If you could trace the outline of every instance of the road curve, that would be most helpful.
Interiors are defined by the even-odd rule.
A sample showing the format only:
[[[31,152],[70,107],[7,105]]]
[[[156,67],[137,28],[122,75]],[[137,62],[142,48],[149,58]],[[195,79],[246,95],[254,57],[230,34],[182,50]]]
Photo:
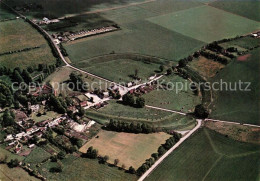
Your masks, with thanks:
[[[196,131],[200,128],[202,121],[202,120],[197,119],[198,125],[197,123],[196,127],[191,130],[188,134],[183,137],[169,150],[154,163],[151,168],[147,170],[138,180],[138,181],[142,181],[153,172],[162,161],[168,156],[178,147],[188,138]]]

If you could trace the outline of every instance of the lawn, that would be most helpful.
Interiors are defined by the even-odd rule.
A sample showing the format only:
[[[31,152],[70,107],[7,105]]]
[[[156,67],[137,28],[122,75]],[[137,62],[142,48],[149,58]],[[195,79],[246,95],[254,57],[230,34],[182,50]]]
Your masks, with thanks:
[[[5,181],[21,180],[40,181],[40,180],[34,177],[29,175],[26,171],[19,167],[14,168],[10,168],[5,164],[0,164],[0,180]]]
[[[36,148],[35,147],[29,155],[28,155],[24,161],[24,162],[32,164],[35,164],[40,163],[51,156],[51,154],[50,154],[42,149],[43,148],[37,147]]]
[[[193,59],[193,61],[189,63],[190,67],[197,72],[206,79],[208,79],[214,77],[219,71],[225,67],[224,65],[216,61],[208,59],[202,56],[201,56],[197,59]]]
[[[102,36],[96,36],[91,38],[87,38],[70,42],[64,45],[64,46],[73,64],[81,60],[86,60],[90,58],[102,55],[109,54],[114,51],[116,53],[135,53],[163,58],[169,60],[173,60],[185,57],[197,50],[205,44],[200,41],[184,36],[179,33],[174,32],[162,27],[144,20],[140,20],[138,21],[132,22],[123,25],[122,30],[115,32]]]
[[[229,64],[218,74],[210,81],[212,82],[227,82],[229,87],[235,89],[235,83],[237,87],[237,91],[232,91],[228,89],[230,91],[226,91],[226,84],[222,83],[223,91],[215,91],[214,100],[212,106],[212,112],[210,116],[211,118],[216,119],[225,120],[243,123],[255,124],[259,124],[259,88],[260,90],[259,83],[259,53],[260,49],[259,48],[249,52],[250,56],[246,61],[240,61],[234,60]],[[242,85],[242,90],[239,90],[239,81],[246,82],[250,82],[249,91],[243,91],[246,87],[246,83]]]
[[[36,123],[39,122],[46,120],[51,119],[51,120],[60,116],[62,115],[60,114],[59,114],[53,111],[48,111],[47,110],[46,115],[37,116],[37,113],[32,113],[32,115],[31,119],[33,119]]]
[[[41,34],[22,19],[17,20],[0,22],[0,30],[1,32],[0,37],[0,41],[1,53],[17,50],[21,50],[27,48],[31,48],[37,46],[41,47],[40,48],[27,51],[18,53],[16,53],[0,56],[0,64],[7,67],[12,68],[19,66],[19,67],[24,68],[28,66],[36,66],[41,63],[52,64],[56,63],[55,59],[47,42]]]
[[[257,166],[259,162],[259,146],[235,141],[206,128],[202,128],[165,159],[146,180],[257,180],[259,171]]]
[[[67,158],[66,158],[62,160],[63,170],[61,173],[56,174],[48,172],[48,169],[53,166],[56,166],[52,163],[48,162],[45,164],[40,168],[39,169],[41,173],[42,174],[47,177],[48,180],[57,180],[64,181],[75,180],[79,181],[88,180],[119,180],[117,181],[133,180],[131,181],[137,180],[137,176],[129,174],[115,167],[110,167],[107,165],[97,163],[99,162],[95,159],[91,159],[76,157],[72,155],[68,155]]]
[[[190,82],[177,75],[174,74],[169,76],[164,76],[164,77],[158,80],[159,84],[160,85],[165,84],[171,86],[168,90],[158,88],[151,92],[144,95],[145,100],[147,105],[159,107],[168,109],[173,110],[187,112],[193,112],[193,110],[197,104],[200,104],[201,100],[200,96],[196,96],[190,89],[190,85],[189,87]]]
[[[154,126],[155,127],[163,127],[168,129],[181,130],[187,130],[192,129],[195,125],[196,122],[194,118],[187,116],[180,115],[175,113],[168,112],[155,109],[147,108],[135,108],[118,103],[115,101],[109,101],[109,104],[105,107],[99,110],[95,110],[91,109],[86,110],[86,116],[102,124],[108,123],[110,119],[119,120],[127,122],[137,122],[144,123],[142,122],[148,123]]]
[[[237,36],[255,31],[260,28],[260,24],[252,20],[223,11],[212,7],[206,6],[199,6],[201,7],[196,7],[177,12],[150,18],[149,19],[150,22],[157,24],[170,30],[175,31],[189,37],[208,43],[213,41]],[[204,15],[207,14],[207,16]]]
[[[260,3],[259,1],[255,0],[247,0],[243,1],[239,0],[227,0],[229,1],[223,0],[219,0],[211,3],[210,2],[210,6],[211,6],[236,14],[256,21],[260,21],[259,9]]]
[[[140,167],[144,163],[146,159],[150,158],[152,153],[156,153],[160,145],[165,143],[166,140],[172,136],[165,133],[140,134],[124,133],[119,133],[110,131],[102,131],[97,134],[98,138],[93,138],[82,147],[80,149],[81,152],[85,153],[90,146],[98,150],[101,156],[109,155],[109,163],[113,164],[115,159],[119,159],[119,163],[118,166],[122,166],[123,163],[128,169],[131,165],[136,169]]]

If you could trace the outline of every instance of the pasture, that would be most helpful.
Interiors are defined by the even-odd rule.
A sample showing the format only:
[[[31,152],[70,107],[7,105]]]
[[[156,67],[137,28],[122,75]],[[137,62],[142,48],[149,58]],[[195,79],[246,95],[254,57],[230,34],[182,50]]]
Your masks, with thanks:
[[[207,6],[201,6],[177,12],[150,18],[149,17],[149,21],[158,25],[179,33],[188,37],[196,39],[200,41],[209,43],[216,40],[233,37],[238,35],[245,34],[255,31],[260,28],[260,24],[257,22],[221,10]],[[207,16],[204,15],[207,14]]]
[[[219,71],[225,67],[224,65],[216,61],[208,59],[202,56],[201,56],[197,59],[193,59],[192,62],[189,63],[190,67],[197,72],[202,76],[207,79],[214,77]]]
[[[0,37],[0,41],[1,53],[20,50],[27,48],[32,48],[37,46],[41,47],[39,48],[27,51],[10,54],[0,56],[0,64],[7,67],[12,68],[18,67],[24,68],[28,66],[36,66],[41,63],[42,64],[52,64],[56,63],[56,59],[53,55],[49,46],[47,42],[42,35],[29,24],[21,19],[16,20],[0,22],[0,30],[1,32]]]
[[[259,54],[260,48],[247,52],[252,55],[245,61],[234,60],[229,64],[210,81],[213,82],[220,82],[221,78],[223,82],[228,82],[226,83],[222,83],[222,91],[215,91],[214,96],[214,100],[212,106],[211,105],[212,112],[210,115],[211,118],[216,119],[225,120],[243,123],[255,124],[259,124],[259,67]],[[239,81],[244,82],[239,90]],[[250,84],[247,90],[244,89],[248,86],[247,82],[251,83]],[[217,87],[221,89],[221,86]],[[236,91],[232,90],[235,89]]]
[[[221,46],[224,48],[235,47],[239,50],[243,51],[248,50],[255,47],[260,45],[259,39],[251,37],[252,36],[247,36],[245,37],[244,37],[230,41],[224,43],[220,43],[220,47]]]
[[[47,170],[51,167],[56,165],[49,162],[48,162],[42,166],[44,167],[39,168],[40,173],[47,177],[48,180],[54,180],[63,181],[76,180],[80,181],[87,180],[112,180],[125,181],[123,180],[132,181],[137,180],[137,176],[135,175],[129,174],[115,167],[110,167],[101,163],[100,165],[96,159],[90,159],[78,157],[76,157],[72,155],[68,155],[65,159],[61,160],[62,168],[63,166],[63,171],[60,173],[51,173]]]
[[[260,21],[259,10],[260,3],[259,1],[251,0],[239,1],[241,0],[232,0],[228,1],[224,0],[219,0],[211,3],[209,5],[232,13],[248,18],[259,22]]]
[[[156,89],[149,93],[143,95],[146,101],[146,104],[152,106],[173,110],[185,112],[192,112],[196,105],[200,103],[201,101],[201,97],[196,95],[191,91],[190,86],[190,81],[188,81],[177,75],[173,74],[173,75],[163,77],[156,82],[160,83],[158,84]],[[159,85],[163,85],[164,84],[169,86],[171,87],[165,88],[159,88]]]
[[[24,162],[32,164],[35,164],[40,163],[46,159],[47,159],[52,155],[41,148],[39,147],[35,147],[37,148],[34,148],[30,154],[25,158]]]
[[[120,133],[109,131],[103,131],[98,132],[98,138],[93,138],[82,147],[81,147],[79,151],[85,153],[90,146],[98,150],[100,155],[103,156],[108,155],[109,157],[108,163],[113,164],[115,159],[119,159],[119,163],[118,166],[121,167],[123,163],[128,169],[132,165],[136,170],[144,163],[146,159],[150,158],[152,153],[156,153],[160,145],[165,143],[166,140],[172,136],[165,133],[140,134],[126,133],[122,132]]]
[[[239,142],[228,138],[206,128],[201,128],[198,132],[193,135],[163,161],[155,170],[151,175],[147,177],[146,181],[153,180],[224,180],[257,180],[259,170],[256,165],[259,163],[259,146],[251,144]]]

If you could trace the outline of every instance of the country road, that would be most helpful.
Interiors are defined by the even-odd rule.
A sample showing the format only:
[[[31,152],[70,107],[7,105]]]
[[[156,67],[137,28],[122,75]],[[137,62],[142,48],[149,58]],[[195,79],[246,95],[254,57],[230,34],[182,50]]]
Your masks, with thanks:
[[[164,159],[168,156],[177,148],[187,139],[196,131],[200,128],[202,121],[202,120],[197,119],[198,125],[197,123],[196,127],[191,130],[188,134],[183,137],[169,150],[153,164],[152,167],[145,172],[138,180],[138,181],[142,181],[153,172]]]
[[[253,127],[257,127],[260,128],[260,125],[246,124],[244,124],[237,122],[226,121],[220,120],[209,119],[205,119],[205,121],[207,121],[219,122],[231,124],[241,125]]]
[[[176,113],[182,115],[187,115],[187,114],[182,112],[171,110],[158,107],[156,107],[147,105],[144,107],[146,107],[150,108],[164,111],[169,112]]]

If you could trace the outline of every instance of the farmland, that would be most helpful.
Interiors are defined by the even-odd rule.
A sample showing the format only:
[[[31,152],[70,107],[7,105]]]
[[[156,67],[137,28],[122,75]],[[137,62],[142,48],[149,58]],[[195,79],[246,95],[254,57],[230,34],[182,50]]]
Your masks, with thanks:
[[[47,179],[52,180],[62,180],[60,181],[66,180],[64,181],[73,180],[80,180],[78,181],[85,180],[130,180],[137,180],[137,176],[129,174],[124,172],[115,167],[110,167],[106,165],[102,164],[99,164],[97,160],[90,159],[78,157],[76,157],[72,155],[68,155],[68,157],[62,160],[63,170],[61,173],[57,174],[51,173],[46,170],[50,167],[51,167],[51,163],[46,163],[49,165],[43,165],[43,167],[38,169],[42,174],[47,176]]]
[[[98,138],[93,138],[80,149],[80,151],[85,153],[90,146],[93,146],[93,148],[98,149],[100,155],[102,156],[109,155],[109,163],[113,164],[115,159],[119,159],[120,161],[118,166],[120,166],[120,168],[123,163],[128,169],[131,165],[132,166],[137,169],[144,163],[146,159],[150,158],[151,154],[157,152],[158,147],[162,144],[164,144],[167,139],[170,138],[170,135],[163,133],[142,134],[124,133],[120,133],[109,131],[102,131],[97,134]],[[111,149],[106,149],[109,147]]]
[[[224,82],[228,82],[228,86],[231,85],[233,89],[237,83],[237,86],[240,79],[243,82],[251,82],[249,88],[252,91],[244,91],[246,85],[241,86],[243,90],[231,91],[232,90],[226,91],[223,85],[223,91],[219,91],[215,93],[215,101],[213,102],[212,111],[210,117],[216,119],[233,121],[242,123],[259,124],[259,106],[258,102],[259,98],[259,81],[258,77],[259,73],[259,63],[258,58],[260,49],[259,48],[249,52],[248,53],[252,55],[245,61],[240,61],[234,60],[224,69],[211,80],[211,82],[220,82],[220,78]]]
[[[48,159],[51,155],[47,152],[42,149],[43,148],[37,147],[30,153],[29,157],[28,155],[24,161],[27,163],[36,164],[41,162],[45,160],[46,159]]]
[[[176,75],[169,75],[171,76],[166,76],[158,80],[159,84],[161,85],[165,84],[171,86],[171,87],[167,89],[159,88],[159,87],[155,90],[149,93],[144,95],[145,101],[146,99],[146,104],[149,105],[168,109],[172,110],[176,110],[186,112],[192,112],[194,107],[201,102],[200,96],[194,95],[190,88],[190,82]],[[182,88],[183,85],[183,90]]]
[[[55,59],[52,54],[51,50],[47,42],[41,34],[22,19],[17,19],[19,20],[14,20],[10,21],[0,22],[0,32],[1,30],[0,41],[1,53],[12,51],[16,51],[21,50],[25,48],[32,48],[37,46],[38,48],[27,51],[4,55],[0,56],[0,64],[10,68],[14,68],[18,66],[22,68],[29,66],[34,66],[40,64],[40,63],[53,64],[55,63]]]
[[[1,4],[0,5],[0,21],[3,21],[4,20],[16,18],[17,17],[8,10]]]
[[[218,40],[225,38],[234,37],[238,35],[245,34],[250,32],[255,31],[260,27],[259,23],[252,20],[249,20],[245,18],[217,9],[207,6],[202,6],[193,8],[177,12],[151,18],[149,18],[149,22],[155,23],[161,26],[189,37],[205,42],[209,43],[213,41]],[[219,23],[215,24],[217,20]],[[207,16],[203,15],[207,14]]]
[[[190,138],[174,152],[161,163],[158,167],[146,180],[220,180],[224,178],[227,180],[257,180],[258,174],[258,170],[257,165],[259,161],[259,146],[235,141],[217,133],[206,128],[202,128]]]
[[[258,1],[251,0],[243,1],[234,0],[230,1],[222,0],[218,0],[220,1],[215,1],[209,4],[212,6],[216,8],[222,9],[229,12],[245,17],[259,22],[260,21],[260,17],[258,12],[259,10],[260,2]]]

